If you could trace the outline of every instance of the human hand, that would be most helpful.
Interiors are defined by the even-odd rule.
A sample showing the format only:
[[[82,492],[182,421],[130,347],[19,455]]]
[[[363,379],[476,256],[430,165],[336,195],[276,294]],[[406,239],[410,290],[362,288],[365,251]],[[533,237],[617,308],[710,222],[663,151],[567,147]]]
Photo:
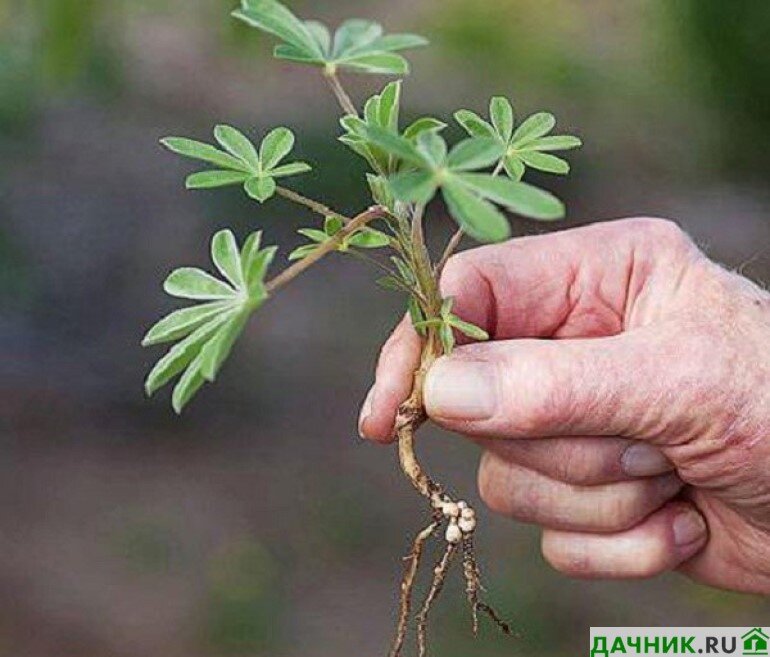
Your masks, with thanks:
[[[451,356],[439,359],[428,373],[423,394],[429,417],[442,427],[468,436],[484,448],[478,477],[481,496],[492,511],[543,526],[542,553],[555,568],[575,577],[644,578],[675,568],[704,583],[734,590],[770,593],[770,295],[747,280],[712,263],[672,222],[650,219],[629,219],[472,249],[451,258],[442,276],[442,294],[455,297],[454,313],[488,330],[491,342],[459,346]],[[420,350],[420,339],[405,319],[383,347],[374,384],[363,406],[359,428],[364,437],[383,442],[392,440],[396,409],[409,393]]]

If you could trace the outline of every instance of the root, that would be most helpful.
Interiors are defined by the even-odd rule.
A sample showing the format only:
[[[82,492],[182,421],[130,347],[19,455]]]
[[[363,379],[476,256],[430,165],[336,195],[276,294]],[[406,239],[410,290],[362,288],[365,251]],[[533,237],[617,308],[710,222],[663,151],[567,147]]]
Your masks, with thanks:
[[[411,606],[412,594],[425,542],[430,538],[440,525],[440,522],[436,520],[418,533],[414,540],[412,550],[406,558],[408,564],[405,570],[401,585],[400,607],[396,634],[388,657],[399,657],[407,632]]]
[[[441,559],[434,569],[434,574],[431,586],[422,607],[417,616],[417,635],[418,657],[425,657],[427,653],[427,623],[428,615],[433,604],[440,594],[443,588],[448,570],[457,551],[458,547],[454,544],[448,544],[446,549]]]
[[[471,609],[473,633],[478,634],[480,612],[486,614],[504,634],[512,634],[510,626],[502,620],[494,609],[479,599],[479,594],[483,589],[474,551],[473,536],[476,526],[475,512],[465,501],[452,499],[421,467],[414,449],[415,433],[426,420],[422,397],[422,390],[425,374],[435,358],[430,346],[425,345],[420,367],[415,374],[412,392],[407,400],[399,407],[395,425],[398,442],[399,459],[402,470],[422,497],[429,503],[433,521],[415,537],[401,584],[398,623],[389,657],[400,657],[407,633],[415,583],[426,542],[441,528],[445,528],[446,547],[442,557],[434,569],[432,582],[422,606],[416,616],[418,657],[425,657],[427,653],[428,616],[444,586],[449,568],[455,555],[461,551],[467,598]]]

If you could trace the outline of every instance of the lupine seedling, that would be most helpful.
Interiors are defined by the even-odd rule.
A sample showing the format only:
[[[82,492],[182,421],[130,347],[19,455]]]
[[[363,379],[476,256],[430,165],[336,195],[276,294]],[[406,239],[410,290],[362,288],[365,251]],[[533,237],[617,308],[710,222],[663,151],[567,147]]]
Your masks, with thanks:
[[[148,330],[143,345],[175,343],[148,374],[145,388],[149,395],[175,379],[171,405],[178,414],[205,383],[214,381],[252,314],[284,286],[332,252],[356,257],[386,273],[376,282],[405,295],[408,314],[423,343],[409,398],[399,408],[395,426],[401,470],[428,504],[432,520],[413,540],[401,585],[397,625],[389,656],[400,657],[410,627],[414,621],[418,656],[426,656],[428,617],[454,559],[460,557],[474,635],[478,630],[480,613],[486,614],[504,633],[511,629],[480,597],[482,589],[473,544],[477,521],[474,510],[424,471],[414,450],[415,433],[426,419],[422,391],[425,374],[437,358],[452,351],[457,337],[486,341],[488,333],[453,313],[452,298],[442,298],[438,285],[442,269],[465,234],[483,243],[505,240],[511,234],[504,210],[544,222],[563,218],[564,206],[553,194],[521,181],[528,168],[565,175],[570,165],[552,152],[581,146],[578,137],[551,134],[556,124],[553,115],[541,111],[517,123],[511,102],[504,97],[491,98],[488,120],[464,108],[453,114],[468,137],[449,147],[442,134],[448,124],[434,117],[423,117],[402,128],[400,118],[402,83],[394,80],[358,108],[340,82],[340,72],[404,76],[410,67],[399,51],[426,45],[426,39],[412,34],[385,34],[378,23],[356,19],[346,21],[333,33],[321,22],[300,19],[277,0],[245,0],[232,16],[279,39],[274,57],[317,68],[342,107],[340,140],[369,164],[365,182],[374,203],[354,216],[347,216],[282,185],[285,179],[311,170],[307,163],[287,160],[294,146],[295,136],[286,126],[268,131],[257,146],[239,130],[222,124],[214,129],[215,145],[178,137],[163,138],[162,144],[174,153],[205,163],[209,168],[186,178],[190,190],[241,185],[249,197],[261,204],[278,195],[318,213],[320,224],[299,230],[308,241],[286,256],[290,264],[272,278],[267,275],[279,249],[262,245],[262,231],[250,233],[240,245],[231,230],[219,231],[211,239],[211,257],[220,277],[189,267],[173,270],[163,285],[169,295],[201,303],[174,311]],[[439,195],[458,228],[438,257],[430,253],[425,240],[425,208]],[[415,582],[427,540],[440,534],[445,544],[443,555],[432,571],[425,599],[413,614]]]

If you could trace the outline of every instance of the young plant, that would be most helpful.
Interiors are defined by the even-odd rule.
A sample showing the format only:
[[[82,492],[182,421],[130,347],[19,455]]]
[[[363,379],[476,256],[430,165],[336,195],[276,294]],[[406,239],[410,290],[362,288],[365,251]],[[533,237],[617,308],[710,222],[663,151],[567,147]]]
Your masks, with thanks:
[[[422,338],[422,351],[411,394],[398,410],[396,429],[400,464],[404,473],[429,506],[431,521],[414,539],[402,581],[397,628],[389,656],[400,656],[411,618],[414,586],[426,542],[442,530],[445,548],[415,619],[418,655],[427,654],[427,615],[440,592],[452,561],[459,555],[475,634],[481,611],[506,633],[511,631],[491,607],[480,600],[481,583],[472,543],[477,523],[474,510],[423,471],[414,449],[415,434],[426,418],[423,402],[423,379],[434,360],[452,351],[458,333],[472,340],[488,340],[487,332],[452,313],[452,299],[440,296],[439,279],[443,267],[465,234],[483,243],[504,240],[511,234],[504,210],[534,219],[548,221],[562,218],[565,209],[556,196],[521,181],[527,167],[565,175],[570,165],[550,152],[581,146],[578,138],[551,134],[556,122],[552,115],[541,111],[517,123],[511,103],[503,96],[491,99],[488,120],[466,109],[453,115],[468,137],[449,147],[441,134],[447,124],[433,117],[422,117],[402,129],[400,122],[402,81],[393,81],[365,102],[360,113],[337,77],[342,72],[404,76],[409,66],[399,51],[427,44],[424,38],[409,34],[384,34],[381,25],[365,20],[347,20],[333,33],[318,21],[302,21],[276,0],[244,0],[233,16],[280,39],[274,53],[277,58],[317,67],[343,108],[341,141],[367,162],[371,170],[365,177],[374,203],[351,218],[278,183],[311,169],[305,162],[284,162],[294,147],[294,134],[286,127],[273,128],[256,147],[242,132],[223,124],[214,129],[215,145],[173,136],[161,141],[171,152],[208,164],[210,168],[187,177],[187,188],[199,189],[241,184],[248,196],[261,204],[278,195],[320,214],[320,224],[298,231],[310,241],[287,256],[293,263],[271,278],[266,275],[276,256],[277,246],[263,247],[261,231],[249,234],[240,246],[230,230],[219,231],[211,240],[211,256],[220,278],[196,268],[180,268],[170,273],[163,287],[169,295],[202,303],[176,310],[151,327],[142,344],[175,343],[148,374],[145,388],[150,395],[176,378],[171,405],[178,414],[205,383],[214,381],[251,315],[282,287],[332,252],[359,258],[386,273],[377,283],[405,294],[413,326]],[[458,229],[437,259],[428,251],[424,234],[425,208],[440,194]]]

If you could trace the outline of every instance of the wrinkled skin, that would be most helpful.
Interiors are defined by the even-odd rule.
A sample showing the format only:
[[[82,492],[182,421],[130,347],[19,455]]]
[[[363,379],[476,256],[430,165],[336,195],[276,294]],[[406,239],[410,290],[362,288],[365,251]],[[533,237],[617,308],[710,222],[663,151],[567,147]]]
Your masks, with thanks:
[[[653,219],[629,219],[468,250],[450,259],[442,279],[442,294],[455,297],[455,313],[489,331],[491,342],[461,346],[430,368],[425,385],[426,410],[434,423],[475,440],[484,449],[478,476],[481,497],[494,512],[543,526],[543,555],[556,569],[577,577],[637,578],[677,568],[700,582],[733,590],[770,593],[770,294],[707,259],[674,223]],[[408,395],[421,341],[405,319],[383,347],[374,384],[361,410],[361,435],[380,442],[391,442],[397,405]]]

